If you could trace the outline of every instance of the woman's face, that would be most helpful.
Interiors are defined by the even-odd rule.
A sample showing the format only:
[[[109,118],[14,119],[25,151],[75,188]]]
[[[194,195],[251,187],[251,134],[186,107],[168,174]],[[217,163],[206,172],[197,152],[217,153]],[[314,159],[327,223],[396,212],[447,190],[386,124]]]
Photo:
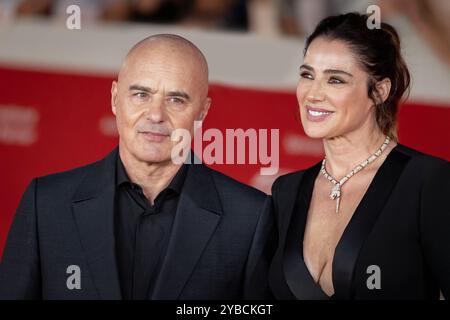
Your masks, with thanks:
[[[363,128],[372,128],[375,122],[373,102],[368,96],[367,90],[368,74],[363,70],[358,61],[350,49],[344,42],[337,40],[330,40],[320,36],[311,43],[304,58],[304,62],[300,69],[300,78],[296,92],[300,110],[302,124],[305,132],[311,138],[332,138],[348,134],[352,132],[357,132]]]

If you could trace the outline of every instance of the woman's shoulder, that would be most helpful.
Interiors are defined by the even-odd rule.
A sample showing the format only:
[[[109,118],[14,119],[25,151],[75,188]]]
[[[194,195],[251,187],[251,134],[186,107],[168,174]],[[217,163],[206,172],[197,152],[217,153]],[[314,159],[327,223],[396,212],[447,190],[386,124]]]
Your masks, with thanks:
[[[431,170],[439,168],[449,168],[450,162],[444,159],[413,149],[402,144],[398,144],[395,149],[398,152],[409,158],[412,164],[426,170]]]
[[[297,170],[299,171],[294,171],[289,173],[278,176],[273,183],[272,188],[276,187],[277,188],[286,184],[289,184],[294,181],[300,180],[306,170]]]
[[[291,190],[295,189],[295,185],[296,187],[302,179],[305,173],[311,170],[317,169],[318,166],[320,166],[320,162],[308,168],[301,170],[291,172],[280,176],[276,178],[272,186],[272,195],[277,193],[281,190]]]
[[[405,168],[404,177],[408,177],[423,185],[422,190],[433,190],[437,188],[443,188],[450,192],[450,187],[449,183],[450,177],[450,162],[441,158],[427,154],[400,144],[396,146],[396,151],[408,158],[407,164]]]

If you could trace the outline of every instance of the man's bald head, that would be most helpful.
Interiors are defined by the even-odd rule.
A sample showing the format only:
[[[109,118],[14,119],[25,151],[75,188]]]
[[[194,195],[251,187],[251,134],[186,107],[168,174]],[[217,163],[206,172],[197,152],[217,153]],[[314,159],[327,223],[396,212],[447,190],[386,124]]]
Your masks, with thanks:
[[[125,60],[136,51],[140,50],[138,49],[148,48],[152,46],[166,46],[168,50],[186,50],[186,52],[191,54],[202,64],[208,74],[208,66],[206,58],[198,47],[190,41],[178,35],[170,34],[156,34],[148,37],[140,41],[133,46],[129,51],[125,59]]]
[[[169,63],[178,63],[185,66],[184,68],[190,67],[195,70],[195,74],[193,80],[197,80],[203,88],[203,94],[207,96],[208,80],[209,72],[206,58],[199,48],[190,41],[180,36],[172,34],[158,34],[147,37],[135,44],[129,51],[124,60],[119,73],[119,80],[131,65],[143,60],[148,57],[152,57],[159,56]]]

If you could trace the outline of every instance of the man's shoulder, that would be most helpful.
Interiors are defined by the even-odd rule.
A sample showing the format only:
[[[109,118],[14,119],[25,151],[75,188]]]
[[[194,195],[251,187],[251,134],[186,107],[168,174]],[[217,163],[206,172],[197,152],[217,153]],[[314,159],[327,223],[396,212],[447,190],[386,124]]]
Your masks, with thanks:
[[[52,193],[71,194],[77,189],[87,176],[91,176],[92,178],[90,183],[102,183],[102,179],[109,176],[114,169],[112,165],[114,162],[116,149],[104,158],[87,164],[64,171],[50,174],[44,176],[40,176],[35,179],[37,188],[42,192],[48,191]]]
[[[251,186],[245,184],[214,169],[204,166],[205,170],[209,172],[213,179],[215,183],[217,189],[220,194],[230,195],[238,199],[242,199],[250,200],[259,201],[263,202],[266,198],[266,194],[263,192]]]
[[[205,166],[206,170],[208,170],[212,176],[218,188],[229,189],[238,193],[241,193],[247,196],[264,199],[267,195],[265,193],[253,187],[239,181],[216,170]]]
[[[202,191],[195,191],[204,193],[196,196],[200,198],[207,197],[217,198],[220,204],[222,217],[228,217],[223,222],[231,228],[250,230],[254,227],[256,222],[258,221],[268,204],[269,197],[263,192],[253,187],[240,182],[233,178],[211,168],[201,165],[198,170],[211,178],[212,184],[208,187],[216,189],[209,191],[203,188]],[[236,224],[236,219],[239,219],[240,223]],[[204,200],[209,202],[209,199]]]
[[[97,169],[101,160],[94,162],[77,167],[67,170],[46,175],[37,177],[36,179],[40,186],[50,185],[53,186],[61,185],[65,185],[78,182],[83,179],[84,176],[89,172],[95,171],[95,167]]]

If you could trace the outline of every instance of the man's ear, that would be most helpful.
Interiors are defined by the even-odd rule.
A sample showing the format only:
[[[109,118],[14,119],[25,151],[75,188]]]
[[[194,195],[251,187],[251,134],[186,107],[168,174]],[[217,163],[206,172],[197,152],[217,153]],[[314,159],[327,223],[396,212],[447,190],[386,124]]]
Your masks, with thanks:
[[[206,117],[208,113],[211,103],[212,99],[209,97],[207,97],[204,102],[202,108],[202,110],[198,119],[196,120],[199,121],[203,121]]]
[[[376,95],[377,97],[377,104],[379,104],[384,103],[389,96],[392,84],[390,79],[388,78],[384,78],[383,80],[379,81],[375,84]]]
[[[117,81],[113,81],[112,83],[111,90],[111,109],[113,114],[116,115],[116,109],[117,91]]]

